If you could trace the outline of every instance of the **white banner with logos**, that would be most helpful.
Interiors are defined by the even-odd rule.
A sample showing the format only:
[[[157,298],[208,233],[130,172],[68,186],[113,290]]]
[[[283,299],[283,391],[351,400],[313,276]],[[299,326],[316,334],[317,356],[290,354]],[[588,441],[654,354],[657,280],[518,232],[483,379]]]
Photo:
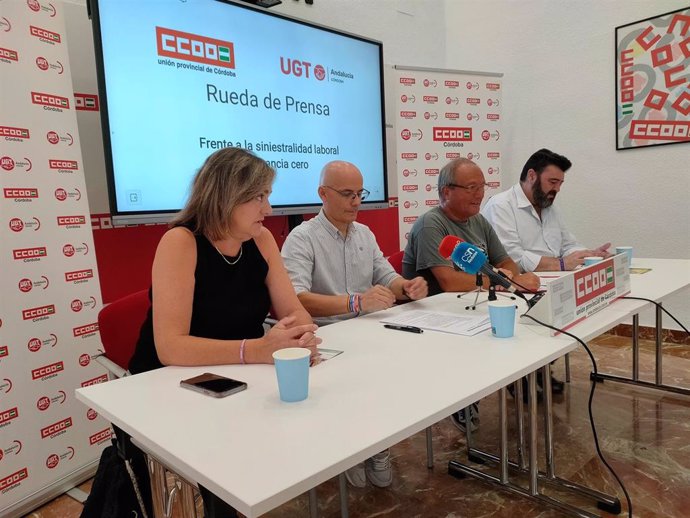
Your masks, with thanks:
[[[475,161],[481,168],[490,187],[486,193],[486,198],[498,192],[501,184],[501,168],[502,148],[501,135],[503,106],[502,99],[502,74],[401,67],[396,67],[397,93],[396,125],[399,229],[400,248],[405,248],[411,227],[418,217],[438,204],[438,175],[441,168],[452,159],[463,157]]]
[[[93,359],[100,345],[97,321],[101,300],[75,109],[78,100],[74,98],[66,42],[62,3],[42,0],[7,0],[0,2],[0,166],[0,181],[3,195],[0,201],[0,370],[0,516],[18,516],[69,487],[93,469],[103,446],[111,436],[109,424],[74,398],[75,388],[107,380],[104,370]]]

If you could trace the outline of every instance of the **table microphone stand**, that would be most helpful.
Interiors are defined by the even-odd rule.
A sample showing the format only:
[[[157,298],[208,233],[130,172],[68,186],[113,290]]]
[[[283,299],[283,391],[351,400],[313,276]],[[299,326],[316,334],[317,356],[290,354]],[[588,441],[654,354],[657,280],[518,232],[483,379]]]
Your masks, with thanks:
[[[476,275],[476,288],[470,292],[459,294],[456,298],[461,298],[467,294],[475,293],[474,303],[465,307],[466,310],[475,310],[477,306],[485,302],[497,300],[497,295],[509,298],[511,300],[516,300],[515,296],[509,294],[496,291],[496,285],[490,278],[489,290],[483,290],[483,281],[482,274],[478,272]],[[488,296],[486,300],[478,302],[479,295],[488,291]]]

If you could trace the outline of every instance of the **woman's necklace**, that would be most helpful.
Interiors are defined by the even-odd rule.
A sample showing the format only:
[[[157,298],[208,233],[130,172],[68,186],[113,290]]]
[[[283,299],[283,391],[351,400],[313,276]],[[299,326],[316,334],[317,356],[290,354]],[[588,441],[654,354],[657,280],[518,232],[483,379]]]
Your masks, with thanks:
[[[224,254],[214,245],[213,245],[216,250],[223,259],[228,265],[235,265],[241,259],[243,250],[241,243],[239,254],[232,262],[228,260]]]

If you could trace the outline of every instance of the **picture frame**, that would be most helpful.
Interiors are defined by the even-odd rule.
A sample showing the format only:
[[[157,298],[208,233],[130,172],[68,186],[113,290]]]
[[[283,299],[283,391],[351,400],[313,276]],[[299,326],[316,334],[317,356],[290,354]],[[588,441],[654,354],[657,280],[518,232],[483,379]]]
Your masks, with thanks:
[[[690,6],[616,27],[615,32],[615,90],[616,150],[623,150],[690,142]]]

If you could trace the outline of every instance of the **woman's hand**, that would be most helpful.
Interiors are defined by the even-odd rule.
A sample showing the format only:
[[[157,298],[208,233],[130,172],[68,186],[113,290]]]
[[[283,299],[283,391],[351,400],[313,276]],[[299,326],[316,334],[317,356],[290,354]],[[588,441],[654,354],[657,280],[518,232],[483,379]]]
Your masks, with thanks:
[[[310,350],[313,359],[317,356],[317,346],[321,343],[321,339],[314,335],[319,326],[313,324],[293,325],[296,319],[294,315],[282,319],[267,332],[263,338],[259,339],[257,345],[250,349],[254,354],[249,356],[249,360],[253,363],[273,363],[272,353],[278,350],[289,347],[303,347]]]

